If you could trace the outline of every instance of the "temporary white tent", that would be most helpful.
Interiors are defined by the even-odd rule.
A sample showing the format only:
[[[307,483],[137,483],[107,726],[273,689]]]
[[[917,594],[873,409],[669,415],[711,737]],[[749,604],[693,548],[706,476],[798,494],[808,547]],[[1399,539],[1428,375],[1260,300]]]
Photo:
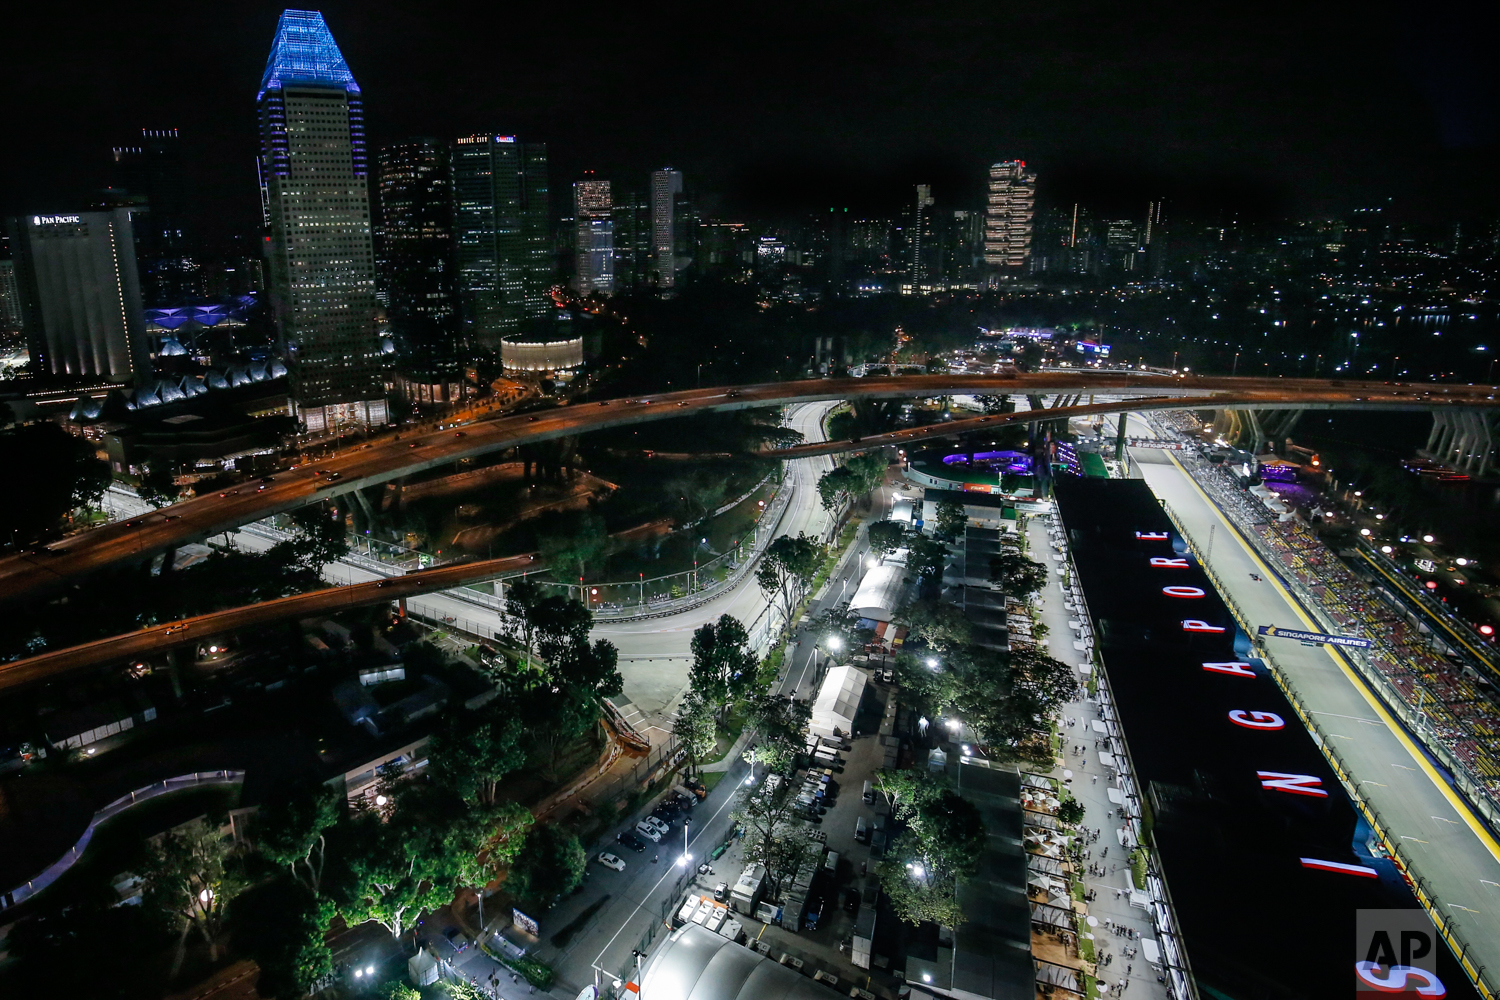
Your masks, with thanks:
[[[812,734],[833,737],[836,729],[843,736],[852,733],[855,716],[868,678],[866,672],[852,666],[844,665],[830,668],[813,705],[809,729]]]
[[[888,558],[885,563],[871,568],[866,572],[850,604],[850,610],[860,617],[879,622],[890,622],[900,606],[905,587],[905,559]]]

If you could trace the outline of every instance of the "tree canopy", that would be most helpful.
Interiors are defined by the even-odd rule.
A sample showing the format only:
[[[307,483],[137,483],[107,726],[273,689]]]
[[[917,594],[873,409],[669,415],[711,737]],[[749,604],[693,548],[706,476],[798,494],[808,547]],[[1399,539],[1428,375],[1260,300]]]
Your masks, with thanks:
[[[721,712],[753,691],[757,680],[758,657],[748,646],[748,636],[744,627],[735,617],[725,614],[715,622],[706,623],[694,632],[691,642],[693,660],[689,677],[690,688],[702,700],[713,707],[715,712]]]
[[[597,563],[607,554],[609,542],[607,530],[603,519],[594,513],[585,511],[559,511],[546,513],[537,519],[536,530],[538,548],[544,561],[553,568],[560,578],[570,581],[585,578],[589,567]]]
[[[1007,550],[991,558],[989,567],[991,580],[1002,587],[1008,595],[1024,598],[1041,590],[1046,584],[1046,569],[1044,565],[1016,551]]]
[[[762,591],[773,604],[781,610],[784,622],[790,622],[802,589],[812,581],[823,555],[823,547],[809,536],[800,533],[794,538],[787,535],[779,536],[767,546],[756,572],[756,579]]]
[[[552,824],[540,824],[530,829],[511,867],[505,884],[508,891],[524,903],[549,906],[562,896],[570,892],[582,881],[587,861],[585,851],[576,835]]]
[[[108,464],[96,457],[96,446],[86,440],[68,433],[55,423],[39,422],[14,426],[0,431],[0,465],[18,477],[18,487],[0,493],[0,522],[8,531],[4,541],[25,545],[55,533],[63,517],[74,509],[98,503],[112,478]]]
[[[935,533],[940,537],[947,540],[954,540],[962,533],[967,522],[967,515],[963,504],[946,500],[937,502],[935,511],[936,517]]]
[[[887,519],[871,523],[866,530],[871,551],[876,557],[881,557],[900,548],[906,540],[908,532],[904,524]]]

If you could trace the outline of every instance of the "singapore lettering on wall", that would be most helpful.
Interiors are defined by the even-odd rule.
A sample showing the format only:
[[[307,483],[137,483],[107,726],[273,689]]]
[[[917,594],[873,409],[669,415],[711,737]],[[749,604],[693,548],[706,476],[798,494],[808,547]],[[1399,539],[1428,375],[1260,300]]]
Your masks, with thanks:
[[[1380,964],[1361,960],[1355,967],[1356,978],[1363,985],[1379,991],[1402,991],[1414,984],[1416,995],[1436,999],[1446,995],[1446,989],[1431,972],[1408,965],[1391,962]],[[1256,777],[1264,791],[1315,798],[1327,798],[1329,794],[1319,776],[1270,770],[1256,770]],[[1278,732],[1286,728],[1285,720],[1277,713],[1256,709],[1235,708],[1227,713],[1228,723],[1251,731]],[[1378,878],[1378,872],[1371,867],[1302,856],[1299,861],[1303,868],[1363,878]],[[1238,661],[1201,662],[1202,670],[1233,677],[1255,678],[1257,673],[1251,664]],[[1229,629],[1201,619],[1181,620],[1183,632],[1224,634]],[[1194,599],[1206,596],[1205,589],[1189,586],[1169,585],[1161,588],[1165,596],[1181,599]],[[1190,568],[1188,558],[1152,556],[1148,558],[1151,568],[1174,570]],[[1158,542],[1171,540],[1168,532],[1134,531],[1136,540]],[[1268,629],[1262,625],[1260,632],[1266,634],[1285,633],[1289,630]],[[1333,641],[1334,637],[1316,636],[1323,641]]]

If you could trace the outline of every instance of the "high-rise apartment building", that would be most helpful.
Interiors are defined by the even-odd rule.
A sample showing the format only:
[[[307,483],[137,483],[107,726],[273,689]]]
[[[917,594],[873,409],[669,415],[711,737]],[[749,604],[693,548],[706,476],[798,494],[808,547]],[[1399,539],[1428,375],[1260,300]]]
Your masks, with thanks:
[[[1167,225],[1164,200],[1158,199],[1148,203],[1146,222],[1144,229],[1143,245],[1146,256],[1148,272],[1153,279],[1162,277],[1166,269]]]
[[[990,166],[984,237],[984,259],[987,266],[998,269],[1003,273],[1024,267],[1031,249],[1036,179],[1036,173],[1026,170],[1024,161],[1004,161]]]
[[[260,177],[269,230],[265,243],[272,307],[290,370],[294,410],[309,431],[318,432],[346,423],[386,423],[387,415],[375,328],[375,271],[364,121],[360,88],[319,12],[287,10],[281,15],[257,99],[261,134]]]
[[[597,294],[607,296],[614,293],[614,232],[610,181],[589,179],[574,183],[576,289],[582,295]]]
[[[678,271],[678,219],[679,199],[683,192],[682,172],[669,168],[651,172],[651,243],[652,267],[656,283],[661,288],[674,288]]]
[[[451,182],[448,144],[432,138],[417,138],[382,148],[378,155],[378,183],[381,229],[381,279],[388,300],[387,315],[397,349],[397,386],[403,395],[420,403],[451,403],[461,397],[462,376],[454,279]]]
[[[1138,259],[1143,254],[1143,247],[1141,243],[1141,228],[1134,220],[1122,219],[1107,222],[1105,228],[1105,247],[1109,267],[1115,269],[1128,272],[1137,270],[1140,263]]]
[[[936,221],[935,201],[929,185],[920,184],[916,186],[915,200],[910,218],[904,230],[907,238],[907,264],[908,280],[902,287],[908,294],[917,294],[932,287],[938,277],[940,237]]]
[[[513,136],[482,134],[456,139],[451,154],[454,213],[453,217],[460,314],[468,343],[496,349],[502,336],[518,331],[525,319],[547,315],[553,271],[553,250],[550,235],[550,198],[545,144],[524,142]]]
[[[58,376],[126,382],[150,379],[152,371],[137,269],[130,209],[120,208],[105,212],[28,216],[11,220],[10,240],[14,257],[16,291],[32,364],[38,372]]]

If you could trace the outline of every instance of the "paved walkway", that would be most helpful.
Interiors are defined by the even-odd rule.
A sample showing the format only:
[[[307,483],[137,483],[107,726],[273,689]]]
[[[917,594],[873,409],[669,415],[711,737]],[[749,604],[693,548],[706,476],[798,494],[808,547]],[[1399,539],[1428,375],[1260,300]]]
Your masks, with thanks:
[[[1120,806],[1111,800],[1108,793],[1114,788],[1112,771],[1098,763],[1096,741],[1104,738],[1090,724],[1101,717],[1097,700],[1085,696],[1066,704],[1061,731],[1064,742],[1064,766],[1050,775],[1062,781],[1068,771],[1073,775],[1069,788],[1086,809],[1083,826],[1098,835],[1088,850],[1089,864],[1103,865],[1104,875],[1086,877],[1085,888],[1097,894],[1087,907],[1099,925],[1092,928],[1099,981],[1110,986],[1106,996],[1126,995],[1134,1000],[1167,1000],[1167,991],[1142,957],[1127,957],[1127,949],[1139,949],[1139,938],[1153,938],[1154,932],[1148,911],[1130,904],[1131,881],[1127,863],[1128,852],[1121,845],[1117,832],[1122,825],[1118,818]],[[1064,564],[1053,560],[1046,518],[1035,517],[1026,525],[1032,558],[1048,564],[1048,582],[1041,594],[1041,619],[1049,627],[1048,648],[1052,656],[1075,667],[1087,663],[1086,654],[1072,647],[1076,632],[1068,623],[1080,619],[1066,608],[1058,567]],[[1077,671],[1084,692],[1089,674]],[[1081,753],[1072,751],[1076,744],[1083,744]]]

